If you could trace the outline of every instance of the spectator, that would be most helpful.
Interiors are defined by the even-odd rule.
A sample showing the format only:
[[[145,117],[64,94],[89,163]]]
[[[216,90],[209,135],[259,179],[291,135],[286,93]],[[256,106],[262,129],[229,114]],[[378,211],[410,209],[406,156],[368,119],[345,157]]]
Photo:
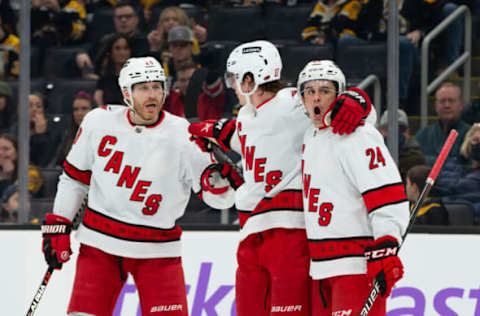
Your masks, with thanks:
[[[47,119],[45,112],[46,105],[44,96],[40,92],[36,92],[29,95],[30,111],[30,162],[41,167],[46,167],[54,157],[58,144],[61,138],[61,130],[57,122],[51,119]]]
[[[19,196],[16,185],[9,185],[3,192],[2,197],[1,195],[2,207],[0,213],[0,223],[17,223],[18,212],[19,204],[18,200]]]
[[[206,72],[206,69],[199,69],[194,62],[188,62],[178,67],[177,74],[176,89],[171,89],[165,103],[164,108],[167,111],[178,116],[187,117],[186,108],[184,108],[189,105],[185,101],[188,89],[197,95],[192,98],[196,100],[195,104],[196,108],[194,113],[197,113],[197,117],[201,120],[212,119],[218,119],[223,116],[226,105],[226,92],[224,88],[222,78],[214,70],[209,70],[205,80],[200,88],[198,87],[191,89],[190,85],[195,83],[190,80],[195,72]],[[205,77],[204,73],[199,75]],[[195,91],[202,91],[196,94]]]
[[[17,178],[18,162],[17,149],[18,145],[16,135],[4,133],[0,135],[0,195],[1,197],[7,187],[13,184],[17,184]],[[35,197],[42,197],[43,193],[43,179],[40,170],[34,165],[30,164],[28,169],[29,177],[29,192]]]
[[[8,29],[3,22],[4,17],[0,17],[0,79],[14,79],[18,78],[20,66],[19,62],[20,46],[20,41],[18,37],[8,30]]]
[[[458,177],[458,181],[451,186],[450,192],[448,192],[448,200],[466,200],[472,202],[475,209],[476,217],[480,218],[480,123],[475,123],[470,129],[465,136],[465,138],[461,146],[460,153],[464,158],[470,162],[469,168],[467,170],[464,174]]]
[[[123,65],[132,55],[132,47],[130,39],[127,35],[121,33],[117,33],[110,36],[105,44],[96,61],[95,68],[96,72],[100,77],[98,81],[94,96],[95,103],[100,106],[106,104],[123,104],[123,98],[118,83],[118,76]]]
[[[32,43],[44,47],[62,44],[75,44],[80,42],[83,38],[85,30],[86,11],[83,0],[72,0],[68,1],[54,0],[32,0],[31,19]]]
[[[17,185],[11,185],[5,189],[1,197],[1,203],[2,203],[0,211],[0,223],[18,223],[19,195]],[[31,224],[39,224],[38,210],[31,209],[28,215],[28,222]]]
[[[65,159],[70,149],[77,134],[78,129],[86,114],[93,109],[93,101],[92,96],[88,93],[84,91],[79,91],[76,95],[73,101],[72,106],[72,115],[69,127],[65,133],[61,144],[58,148],[58,151],[56,165],[62,166]]]
[[[5,82],[0,81],[0,133],[7,132],[15,121],[16,119],[16,107],[13,103],[12,98],[12,91],[9,85]]]
[[[163,53],[168,53],[168,33],[173,27],[180,26],[192,26],[192,30],[194,35],[193,48],[193,54],[197,56],[200,52],[200,47],[205,45],[207,37],[207,30],[202,26],[195,23],[194,19],[189,20],[189,18],[186,13],[181,7],[171,6],[163,9],[158,20],[157,27],[148,34],[147,38],[149,42],[151,52],[155,52],[157,56]]]
[[[449,25],[443,35],[441,49],[438,50],[439,54],[438,69],[437,73],[439,73],[456,60],[460,55],[460,51],[463,43],[464,35],[464,20],[463,16],[460,16]],[[435,27],[457,9],[460,4],[466,4],[473,5],[471,1],[453,0],[454,1],[442,0],[424,0],[429,3],[432,11],[430,15],[432,19],[430,23],[430,30]]]
[[[406,0],[402,1],[398,1],[399,17],[399,62],[400,66],[399,73],[399,96],[401,105],[406,107],[409,94],[409,87],[414,70],[420,63],[420,42],[428,27],[429,15],[433,13],[430,4],[431,1],[425,0]],[[387,37],[387,31],[389,12],[388,13],[389,4],[388,0],[368,0],[364,5],[360,13],[357,26],[361,37],[372,42],[385,42]],[[411,109],[412,111],[417,109]]]
[[[351,44],[359,42],[362,43],[365,42],[357,38],[355,22],[361,9],[361,2],[358,0],[326,0],[328,1],[319,0],[315,5],[309,17],[306,28],[302,32],[302,40],[314,45],[325,45],[326,43]]]
[[[398,167],[403,181],[405,181],[406,174],[408,170],[417,165],[423,165],[427,164],[427,161],[421,150],[420,146],[416,140],[412,138],[409,132],[409,126],[407,114],[402,110],[398,108],[397,120],[398,118],[398,135],[399,133],[398,144],[399,148]],[[385,111],[381,116],[378,128],[381,134],[386,138],[388,135],[388,111]]]
[[[424,198],[424,202],[418,211],[415,222],[419,224],[436,225],[448,225],[448,214],[441,200],[436,196],[435,187],[432,187],[429,196]],[[412,209],[415,203],[419,197],[430,171],[430,167],[426,165],[417,165],[408,170],[406,177],[406,193]]]
[[[170,84],[173,85],[176,80],[176,68],[182,65],[187,63],[194,62],[192,49],[194,40],[193,33],[188,26],[177,26],[172,28],[169,32],[168,37],[168,44],[170,56],[164,56],[162,60],[163,66],[165,70],[165,73],[170,80]]]
[[[132,51],[131,55],[135,57],[139,57],[147,55],[149,51],[149,45],[147,40],[143,34],[139,31],[139,20],[137,11],[132,3],[124,1],[116,4],[114,11],[114,18],[115,32],[118,33],[124,34],[130,39]],[[83,78],[94,79],[98,79],[98,75],[94,74],[94,63],[92,62],[98,54],[96,52],[101,51],[113,34],[114,33],[103,36],[99,41],[95,41],[88,52],[84,51],[81,51],[76,54],[76,65],[81,70]]]
[[[454,83],[450,82],[443,82],[438,88],[435,93],[435,110],[438,116],[438,121],[423,128],[417,133],[415,137],[427,159],[429,166],[433,164],[441,149],[451,129],[456,129],[459,134],[449,154],[448,158],[458,158],[461,144],[463,142],[465,135],[471,126],[462,120],[461,115],[463,107],[463,99],[461,87]]]
[[[3,0],[1,1],[0,2],[0,19],[0,23],[5,31],[12,34],[16,34],[17,20],[17,16],[14,11],[11,5],[11,1],[9,0]]]

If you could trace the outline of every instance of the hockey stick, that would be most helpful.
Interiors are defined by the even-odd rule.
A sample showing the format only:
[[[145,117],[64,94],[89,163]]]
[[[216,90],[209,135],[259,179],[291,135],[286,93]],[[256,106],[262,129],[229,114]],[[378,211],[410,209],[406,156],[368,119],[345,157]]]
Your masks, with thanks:
[[[208,147],[209,146],[216,160],[220,163],[225,163],[229,165],[241,176],[243,172],[241,168],[225,153],[215,141],[210,138],[206,138],[209,143]]]
[[[415,203],[412,211],[410,215],[409,223],[403,236],[399,248],[400,249],[408,233],[413,226],[416,218],[417,213],[422,205],[425,198],[434,184],[439,173],[459,133],[455,130],[451,130],[449,135],[443,146],[441,151],[428,176],[425,184],[419,197]],[[380,293],[380,283],[376,278],[374,281],[373,287],[360,313],[360,316],[367,316],[374,303],[376,299]]]
[[[37,291],[35,294],[33,299],[27,312],[26,316],[33,316],[33,315],[36,310],[49,282],[51,276],[54,270],[54,268],[50,266],[49,266]]]

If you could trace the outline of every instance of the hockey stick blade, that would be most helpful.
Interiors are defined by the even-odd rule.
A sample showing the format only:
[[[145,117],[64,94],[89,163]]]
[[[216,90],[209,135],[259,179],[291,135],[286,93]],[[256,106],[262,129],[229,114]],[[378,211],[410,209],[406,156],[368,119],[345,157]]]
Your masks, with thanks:
[[[416,202],[410,215],[409,223],[399,246],[399,251],[408,233],[411,229],[415,221],[416,216],[425,198],[428,194],[431,188],[435,182],[438,175],[459,133],[455,130],[451,130],[449,135],[444,144],[441,151],[430,172],[425,184],[419,197]],[[373,283],[373,287],[360,313],[360,316],[367,316],[377,298],[380,293],[380,284],[376,278]]]
[[[33,316],[38,307],[38,305],[45,291],[50,279],[54,269],[53,267],[49,266],[37,291],[35,294],[27,312],[26,316]]]

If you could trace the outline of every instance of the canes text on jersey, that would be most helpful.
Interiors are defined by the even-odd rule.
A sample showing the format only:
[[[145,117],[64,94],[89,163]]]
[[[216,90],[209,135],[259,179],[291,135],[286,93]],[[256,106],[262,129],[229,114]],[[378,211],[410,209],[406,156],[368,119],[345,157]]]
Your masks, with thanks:
[[[308,211],[311,212],[318,213],[319,216],[318,221],[319,226],[326,226],[330,224],[333,208],[333,204],[329,202],[323,202],[319,205],[320,188],[310,188],[311,178],[311,174],[304,173],[304,160],[302,160],[302,170],[303,190],[304,198],[308,200]]]
[[[245,162],[245,172],[254,171],[254,182],[265,182],[265,191],[268,192],[274,188],[281,180],[282,175],[283,175],[281,170],[274,170],[270,171],[265,174],[265,167],[267,163],[267,157],[256,157],[255,154],[256,146],[246,146],[246,141],[247,135],[240,133],[242,129],[241,122],[237,122],[237,131],[241,146],[242,154],[244,158]]]
[[[107,135],[102,138],[98,148],[98,155],[102,157],[110,157],[104,168],[104,172],[110,172],[120,175],[116,184],[119,187],[124,187],[130,189],[134,188],[130,196],[130,201],[141,202],[145,202],[142,212],[145,215],[154,215],[158,210],[159,204],[162,200],[162,194],[154,194],[146,195],[148,188],[151,184],[151,181],[147,181],[139,179],[137,180],[138,175],[141,169],[140,167],[128,165],[122,166],[124,152],[120,151],[113,151],[112,148],[117,142],[117,138],[114,136],[109,136]]]

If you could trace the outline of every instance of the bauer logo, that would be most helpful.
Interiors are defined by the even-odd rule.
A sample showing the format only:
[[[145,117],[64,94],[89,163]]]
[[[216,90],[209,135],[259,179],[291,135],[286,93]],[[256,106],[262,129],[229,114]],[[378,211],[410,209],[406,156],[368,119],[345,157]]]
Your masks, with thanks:
[[[261,47],[246,47],[242,49],[242,54],[246,54],[251,53],[261,52]]]
[[[234,296],[234,284],[220,285],[213,285],[215,276],[212,272],[213,264],[210,262],[201,262],[200,269],[196,280],[187,280],[186,290],[189,303],[188,307],[190,316],[236,316],[236,312]],[[132,302],[131,295],[138,295],[137,289],[133,283],[128,282],[124,286],[117,300],[113,316],[117,316],[132,315],[141,316],[141,310],[137,300],[136,302],[137,306],[130,306]],[[168,311],[178,310],[183,305],[159,305],[151,307],[151,313],[158,313],[159,316]],[[130,313],[131,309],[136,310],[136,314]],[[195,284],[193,287],[189,284]]]

